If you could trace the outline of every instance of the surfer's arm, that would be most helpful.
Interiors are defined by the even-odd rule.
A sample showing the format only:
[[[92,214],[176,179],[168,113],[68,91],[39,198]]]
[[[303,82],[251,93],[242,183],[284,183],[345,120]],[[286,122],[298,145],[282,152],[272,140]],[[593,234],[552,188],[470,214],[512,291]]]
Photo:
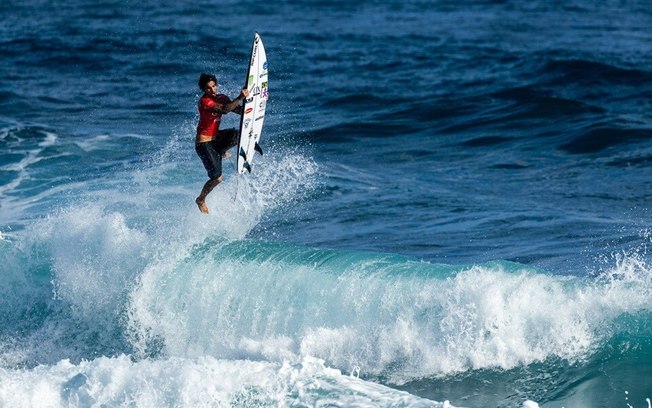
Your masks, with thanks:
[[[242,102],[249,94],[248,89],[244,88],[239,96],[234,100],[230,102],[222,104],[217,104],[212,108],[216,113],[220,113],[225,114],[225,113],[234,112],[241,113]]]

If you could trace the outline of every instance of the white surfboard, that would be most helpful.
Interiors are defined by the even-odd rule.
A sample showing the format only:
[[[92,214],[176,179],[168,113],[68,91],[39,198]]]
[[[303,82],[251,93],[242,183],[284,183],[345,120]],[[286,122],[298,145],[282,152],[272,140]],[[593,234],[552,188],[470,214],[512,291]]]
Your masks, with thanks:
[[[262,131],[268,97],[268,75],[266,54],[262,41],[257,33],[255,33],[252,48],[249,67],[246,82],[246,86],[249,91],[249,96],[244,102],[240,125],[240,136],[238,148],[238,155],[236,163],[238,173],[241,174],[246,171],[251,172],[254,153],[257,152],[262,155],[263,152],[259,144],[260,136]]]

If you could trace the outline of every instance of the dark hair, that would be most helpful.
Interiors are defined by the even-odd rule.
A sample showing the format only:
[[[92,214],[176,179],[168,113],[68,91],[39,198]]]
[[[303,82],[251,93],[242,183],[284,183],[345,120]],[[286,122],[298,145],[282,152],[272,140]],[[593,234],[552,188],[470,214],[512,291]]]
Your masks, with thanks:
[[[203,91],[204,91],[208,83],[208,82],[213,81],[217,83],[217,80],[215,76],[211,74],[202,73],[200,76],[198,83],[199,88]]]

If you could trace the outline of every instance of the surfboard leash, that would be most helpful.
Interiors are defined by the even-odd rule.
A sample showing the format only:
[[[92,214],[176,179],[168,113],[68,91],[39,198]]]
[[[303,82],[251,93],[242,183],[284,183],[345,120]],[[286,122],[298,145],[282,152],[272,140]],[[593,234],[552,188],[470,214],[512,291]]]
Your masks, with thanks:
[[[234,197],[234,202],[238,201],[237,200],[239,189],[239,184],[240,176],[236,171],[236,189]]]

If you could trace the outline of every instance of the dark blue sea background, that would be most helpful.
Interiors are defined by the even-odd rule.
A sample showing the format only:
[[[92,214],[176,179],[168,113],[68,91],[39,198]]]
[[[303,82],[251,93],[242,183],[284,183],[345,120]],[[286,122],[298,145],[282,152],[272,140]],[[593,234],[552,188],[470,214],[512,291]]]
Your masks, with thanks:
[[[3,0],[0,4],[0,406],[7,407],[313,407],[651,407],[652,382],[652,6],[644,0],[492,1],[343,0],[251,1]],[[221,91],[234,98],[244,83],[253,33],[259,32],[267,51],[270,96],[261,143],[266,155],[255,157],[252,174],[236,175],[233,158],[224,161],[224,182],[208,197],[209,215],[200,214],[194,201],[207,177],[194,149],[199,73],[217,74]],[[238,126],[237,114],[225,115],[222,127]]]

